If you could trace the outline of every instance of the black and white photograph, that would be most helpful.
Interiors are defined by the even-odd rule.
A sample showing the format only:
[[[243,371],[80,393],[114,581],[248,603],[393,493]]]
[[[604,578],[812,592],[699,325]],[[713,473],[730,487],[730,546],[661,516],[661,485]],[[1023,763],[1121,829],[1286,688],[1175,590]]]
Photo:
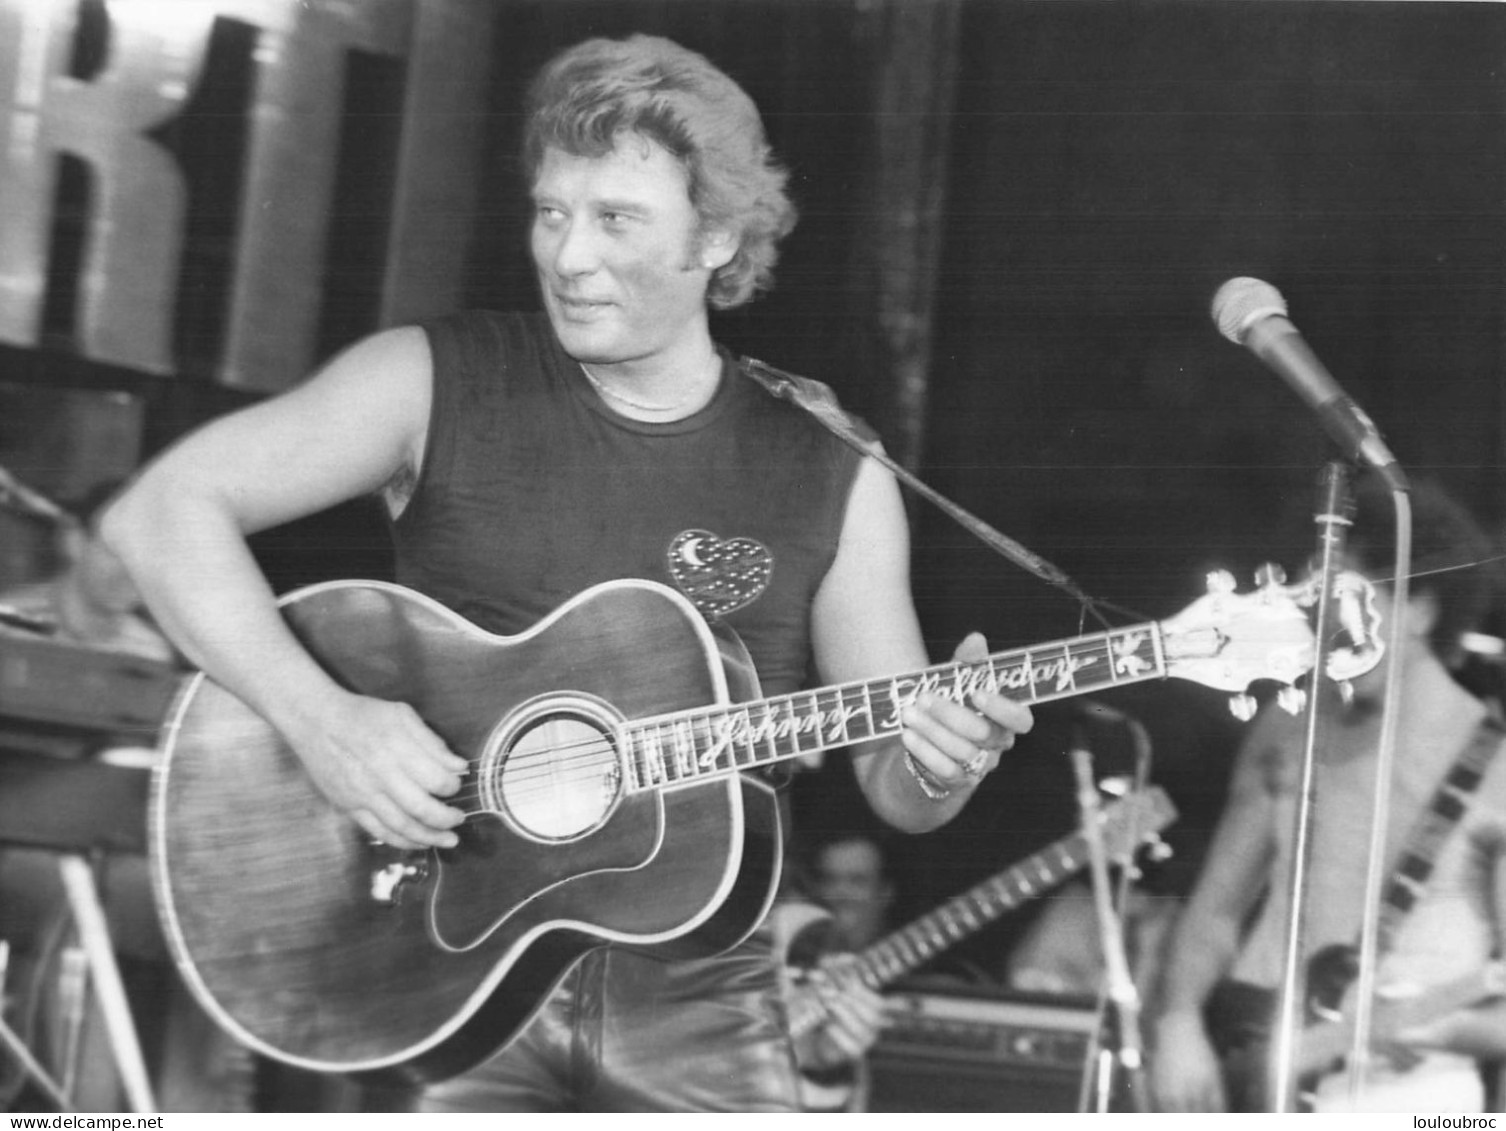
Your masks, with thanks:
[[[0,0],[0,1108],[15,1126],[207,1127],[294,1112],[385,1126],[451,1113],[1407,1114],[1455,1127],[1506,1109],[1506,6],[1493,0]]]

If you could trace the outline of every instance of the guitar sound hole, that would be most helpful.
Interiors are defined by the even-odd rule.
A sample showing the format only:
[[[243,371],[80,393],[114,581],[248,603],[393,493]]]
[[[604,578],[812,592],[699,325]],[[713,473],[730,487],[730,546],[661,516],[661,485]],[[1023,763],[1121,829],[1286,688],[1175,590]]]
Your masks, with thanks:
[[[615,748],[600,722],[577,713],[556,711],[531,718],[499,737],[500,765],[485,775],[489,805],[507,814],[523,832],[548,840],[567,840],[584,834],[599,826],[610,811],[618,792],[619,772]]]

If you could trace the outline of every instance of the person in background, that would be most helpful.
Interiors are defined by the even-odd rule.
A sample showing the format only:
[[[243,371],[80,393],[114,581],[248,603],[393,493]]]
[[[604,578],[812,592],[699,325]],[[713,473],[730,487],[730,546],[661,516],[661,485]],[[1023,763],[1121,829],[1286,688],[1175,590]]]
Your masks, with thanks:
[[[1369,863],[1370,819],[1387,665],[1400,665],[1397,739],[1385,860],[1388,877],[1396,874],[1406,850],[1412,895],[1380,908],[1390,925],[1379,953],[1377,999],[1404,992],[1420,1006],[1444,983],[1481,976],[1506,944],[1506,763],[1496,711],[1454,677],[1461,635],[1476,628],[1495,593],[1496,551],[1470,515],[1435,483],[1420,480],[1412,486],[1413,556],[1402,644],[1342,697],[1327,678],[1318,683],[1322,721],[1304,924],[1308,989],[1352,1017],[1346,993],[1353,963],[1325,961],[1350,955],[1360,937]],[[1196,884],[1167,948],[1160,1007],[1154,1023],[1150,1070],[1158,1106],[1165,1111],[1269,1110],[1270,1028],[1284,964],[1292,833],[1305,731],[1305,718],[1269,708],[1255,719],[1237,756],[1227,801]],[[1506,1000],[1467,994],[1399,1025],[1375,1009],[1377,1045],[1356,1106],[1363,1111],[1485,1111],[1481,1064],[1506,1056]],[[1356,486],[1356,512],[1347,539],[1347,563],[1376,583],[1378,608],[1388,610],[1386,584],[1394,568],[1394,507],[1385,486],[1368,477]],[[1301,1049],[1314,1047],[1320,1034],[1310,1025],[1302,1034],[1295,1066],[1306,1101],[1318,1110],[1349,1110],[1348,1075],[1327,1055],[1305,1065]],[[1433,827],[1441,813],[1451,813],[1444,838],[1430,854],[1417,854],[1414,827]]]
[[[813,1007],[828,1014],[834,1022],[798,1043],[802,1106],[808,1111],[862,1111],[867,1109],[869,1078],[866,1057],[886,1023],[882,996],[861,981],[849,960],[852,954],[879,940],[890,929],[889,914],[895,898],[895,886],[888,870],[881,835],[865,831],[838,831],[824,836],[816,843],[772,915],[776,944],[785,964],[790,1008],[795,1018]]]
[[[878,940],[891,929],[890,916],[896,894],[895,884],[889,870],[884,846],[877,837],[854,833],[825,840],[814,853],[811,885],[816,899],[830,914],[831,929],[823,947],[829,951],[858,951]]]

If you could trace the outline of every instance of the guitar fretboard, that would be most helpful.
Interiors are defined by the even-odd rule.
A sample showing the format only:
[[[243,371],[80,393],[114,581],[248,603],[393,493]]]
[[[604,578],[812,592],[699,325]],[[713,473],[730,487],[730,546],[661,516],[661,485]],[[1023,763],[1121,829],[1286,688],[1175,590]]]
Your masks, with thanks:
[[[800,692],[733,706],[722,705],[628,722],[623,728],[630,793],[757,768],[825,750],[899,733],[903,713],[923,692],[965,703],[976,693],[997,691],[1029,705],[1165,676],[1166,664],[1160,627],[1153,622],[992,655],[982,662],[940,664],[917,673]]]
[[[1005,872],[951,900],[861,952],[856,958],[861,978],[870,988],[877,989],[904,975],[1040,893],[1051,888],[1087,865],[1090,847],[1081,833],[1056,843]]]

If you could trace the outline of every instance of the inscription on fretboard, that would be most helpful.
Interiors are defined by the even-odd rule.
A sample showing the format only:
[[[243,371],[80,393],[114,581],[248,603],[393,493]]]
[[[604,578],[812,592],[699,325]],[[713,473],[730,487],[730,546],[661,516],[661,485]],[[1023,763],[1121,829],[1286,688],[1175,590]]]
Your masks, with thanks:
[[[1165,662],[1156,625],[1146,624],[995,655],[979,663],[939,665],[917,673],[854,684],[803,691],[746,704],[709,708],[631,722],[624,728],[631,778],[629,789],[651,789],[739,770],[753,769],[816,752],[898,733],[905,709],[926,693],[966,703],[977,693],[997,691],[1026,704],[1062,698],[1164,675]]]

